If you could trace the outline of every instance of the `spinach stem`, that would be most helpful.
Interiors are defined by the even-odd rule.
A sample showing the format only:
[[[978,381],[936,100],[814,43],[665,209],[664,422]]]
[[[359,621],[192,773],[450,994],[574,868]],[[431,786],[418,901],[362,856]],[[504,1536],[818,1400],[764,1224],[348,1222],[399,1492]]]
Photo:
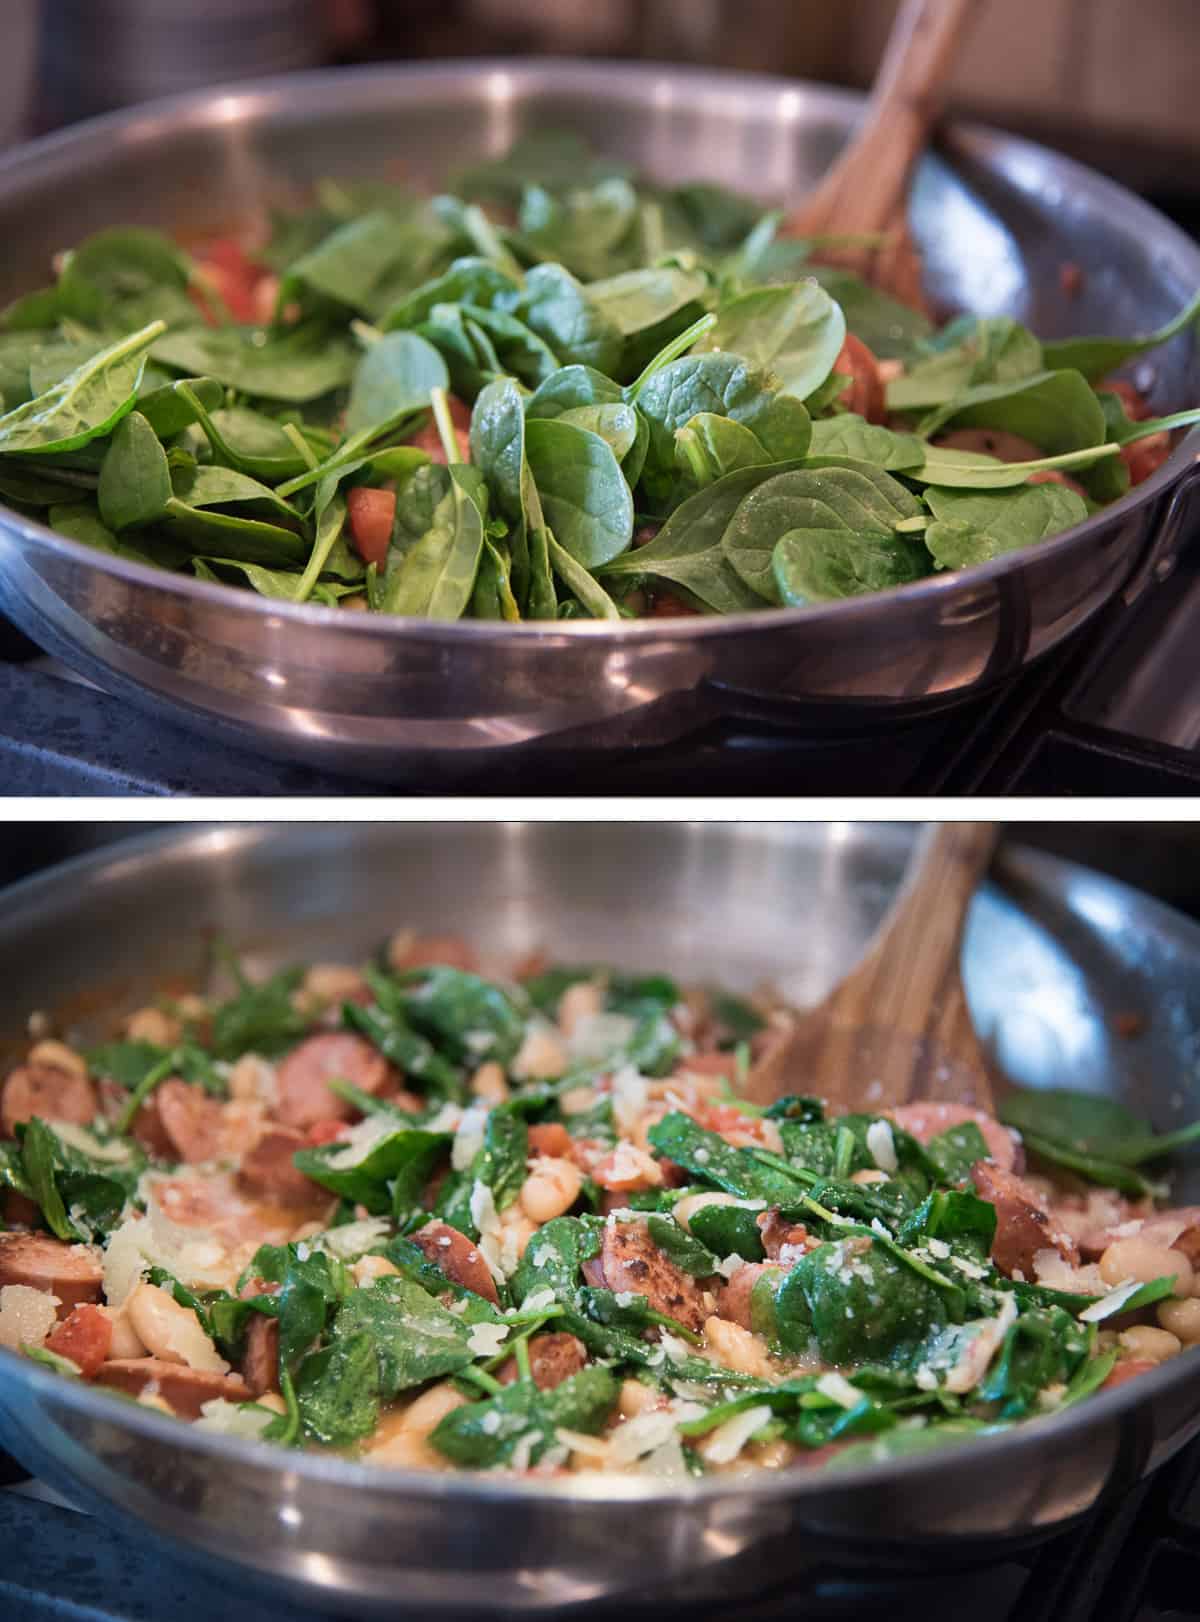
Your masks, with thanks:
[[[151,1068],[130,1095],[115,1123],[117,1133],[122,1136],[127,1133],[140,1108],[158,1084],[163,1080],[179,1065],[179,1054],[177,1049],[172,1049],[159,1063]]]
[[[449,409],[447,391],[439,386],[435,386],[431,392],[431,403],[435,422],[448,465],[454,465],[460,463],[462,459],[452,418]]]
[[[653,357],[636,380],[625,391],[626,401],[634,404],[639,393],[654,375],[673,360],[684,354],[688,350],[716,325],[717,319],[715,313],[709,312],[671,340],[658,354]]]
[[[319,460],[309,444],[295,424],[287,423],[281,425],[285,434],[299,453],[310,471],[319,466]]]
[[[532,1377],[528,1341],[528,1336],[522,1336],[515,1344],[513,1351],[515,1355],[518,1368],[519,1378],[524,1382],[532,1382]]]

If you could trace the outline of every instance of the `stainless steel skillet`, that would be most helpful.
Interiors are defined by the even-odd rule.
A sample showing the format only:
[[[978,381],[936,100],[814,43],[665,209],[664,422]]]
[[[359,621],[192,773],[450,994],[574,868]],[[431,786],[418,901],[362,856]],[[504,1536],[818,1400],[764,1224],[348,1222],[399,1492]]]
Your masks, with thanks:
[[[1066,535],[967,572],[808,610],[675,621],[509,626],[394,621],[283,604],[105,557],[0,508],[0,606],[48,649],[136,704],[269,753],[364,774],[448,779],[504,753],[604,749],[667,741],[718,716],[823,709],[924,710],[993,686],[1054,646],[1114,596],[1167,569],[1183,532],[1186,478],[1200,448],[1194,432],[1153,480]],[[770,78],[640,65],[541,61],[460,63],[331,72],[207,92],[96,120],[0,159],[1,299],[44,281],[51,253],[105,224],[226,225],[322,175],[363,176],[399,159],[416,179],[438,182],[471,156],[503,150],[523,129],[573,127],[661,179],[709,178],[776,197],[801,197],[845,138],[861,103],[851,94]],[[1041,333],[1148,330],[1176,312],[1200,283],[1200,249],[1152,209],[1101,176],[1047,150],[993,131],[965,126],[919,171],[914,222],[934,297],[949,306],[1019,315]],[[1200,399],[1200,353],[1182,336],[1162,356],[1153,402],[1165,409]],[[1059,281],[1066,260],[1084,266],[1083,294],[1069,299]]]
[[[785,1582],[836,1556],[896,1565],[965,1562],[996,1540],[1036,1537],[1123,1489],[1200,1430],[1200,1359],[1193,1353],[1116,1391],[1015,1432],[863,1472],[802,1472],[706,1482],[666,1494],[633,1481],[588,1480],[534,1487],[478,1478],[375,1473],[340,1460],[284,1454],[202,1435],[0,1353],[0,1442],[53,1484],[107,1516],[135,1518],[197,1557],[226,1563],[225,1580],[281,1583],[328,1608],[413,1617],[568,1609],[654,1594],[666,1610],[701,1597],[711,1607]],[[18,1041],[30,1009],[65,1007],[78,992],[105,986],[116,1005],[133,1006],[167,976],[202,974],[206,933],[218,930],[265,961],[363,951],[400,924],[467,930],[499,955],[543,944],[556,953],[594,955],[744,987],[772,974],[795,999],[819,996],[867,937],[897,883],[914,830],[885,824],[405,824],[228,826],[152,835],[67,865],[8,892],[0,917],[0,1034]],[[966,985],[977,1024],[1017,1081],[1076,1084],[1122,1096],[1166,1127],[1200,1105],[1200,928],[1124,887],[1073,865],[1013,847],[972,910],[965,949]],[[1146,1034],[1132,1042],[1113,1033],[1112,1014],[1133,1011],[1146,1017]],[[1182,1199],[1200,1194],[1196,1178],[1177,1187]]]

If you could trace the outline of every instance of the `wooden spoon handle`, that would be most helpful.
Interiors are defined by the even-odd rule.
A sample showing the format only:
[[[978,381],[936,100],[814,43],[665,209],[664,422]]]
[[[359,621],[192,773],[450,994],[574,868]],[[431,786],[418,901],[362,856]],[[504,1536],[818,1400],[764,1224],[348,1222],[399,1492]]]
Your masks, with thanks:
[[[948,822],[933,825],[927,832],[903,886],[865,957],[830,998],[830,1011],[835,1024],[885,1027],[916,1037],[935,1036],[952,1000],[958,997],[961,945],[967,905],[990,862],[998,836],[998,826],[990,822]]]
[[[929,131],[940,110],[946,77],[969,21],[980,0],[905,0],[891,31],[862,126],[816,190],[802,204],[787,228],[790,234],[818,234],[831,229],[844,234],[887,230],[903,212],[912,168],[926,144]]]

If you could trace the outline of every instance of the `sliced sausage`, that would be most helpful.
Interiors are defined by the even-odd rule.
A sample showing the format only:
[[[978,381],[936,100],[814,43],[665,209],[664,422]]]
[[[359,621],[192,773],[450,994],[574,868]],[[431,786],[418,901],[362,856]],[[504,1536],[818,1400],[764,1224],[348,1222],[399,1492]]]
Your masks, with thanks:
[[[738,1059],[736,1053],[713,1049],[709,1051],[694,1053],[681,1060],[676,1067],[676,1074],[682,1079],[695,1075],[725,1077],[731,1081],[736,1078],[738,1071]]]
[[[237,1175],[238,1184],[247,1192],[286,1204],[305,1206],[324,1196],[322,1190],[295,1166],[293,1157],[297,1151],[308,1146],[310,1138],[296,1128],[274,1127],[266,1132],[242,1158]]]
[[[0,1222],[9,1227],[32,1227],[38,1224],[40,1216],[40,1209],[34,1201],[14,1190],[6,1190],[0,1200]]]
[[[43,1064],[26,1064],[11,1072],[0,1091],[0,1137],[15,1137],[15,1127],[35,1117],[85,1126],[90,1125],[97,1114],[98,1101],[96,1090],[91,1081],[80,1075]]]
[[[189,1419],[199,1418],[204,1403],[219,1397],[234,1404],[251,1400],[253,1394],[241,1377],[194,1370],[185,1365],[151,1357],[132,1359],[110,1359],[101,1365],[96,1376],[97,1382],[137,1397],[145,1393],[160,1396],[177,1415]]]
[[[257,1398],[269,1391],[278,1391],[279,1324],[277,1320],[256,1312],[249,1323],[242,1365],[242,1375],[251,1393]]]
[[[782,1278],[785,1269],[777,1263],[744,1263],[718,1291],[718,1313],[720,1317],[734,1322],[747,1329],[752,1329],[751,1298],[754,1287],[762,1276],[769,1274]]]
[[[85,1378],[92,1379],[103,1363],[110,1357],[113,1339],[113,1322],[108,1313],[98,1305],[86,1303],[74,1308],[57,1326],[45,1343],[47,1350],[75,1362]]]
[[[175,1158],[186,1163],[198,1163],[215,1159],[224,1149],[224,1117],[220,1101],[206,1094],[200,1087],[177,1078],[169,1078],[160,1085],[153,1096],[161,1126]]]
[[[40,1234],[0,1233],[0,1285],[23,1285],[50,1292],[60,1301],[59,1316],[64,1318],[74,1307],[87,1302],[98,1302],[101,1296],[102,1268],[92,1251],[81,1245],[73,1246],[55,1238]]]
[[[673,1318],[698,1333],[711,1312],[704,1304],[704,1291],[697,1281],[674,1264],[654,1242],[644,1220],[606,1225],[598,1264],[603,1286],[616,1293],[631,1292],[645,1296],[653,1310]]]
[[[169,1219],[188,1227],[208,1230],[208,1236],[221,1240],[226,1245],[281,1244],[290,1238],[305,1216],[296,1207],[250,1197],[238,1187],[232,1174],[221,1173],[209,1176],[188,1175],[177,1178],[155,1178],[151,1185],[151,1197]]]
[[[896,1107],[887,1111],[887,1117],[923,1144],[928,1144],[931,1139],[957,1126],[972,1122],[978,1127],[987,1145],[991,1161],[1007,1172],[1017,1170],[1020,1162],[1020,1143],[1011,1131],[986,1112],[954,1103],[925,1101]]]
[[[1146,1359],[1124,1358],[1116,1363],[1100,1387],[1101,1391],[1114,1389],[1139,1376],[1148,1373],[1161,1366],[1158,1362]]]
[[[282,1124],[301,1129],[328,1118],[348,1119],[357,1112],[328,1087],[331,1079],[346,1080],[361,1091],[374,1095],[380,1093],[394,1077],[388,1061],[364,1038],[348,1032],[331,1032],[310,1037],[286,1055],[277,1068],[278,1101],[274,1113]]]
[[[847,332],[842,348],[833,364],[833,371],[851,377],[851,384],[838,398],[851,411],[874,423],[883,423],[885,415],[885,393],[876,357],[871,349],[857,337]]]
[[[1034,1259],[1039,1250],[1054,1249],[1073,1266],[1078,1265],[1079,1253],[1073,1241],[1052,1223],[1036,1192],[1018,1177],[989,1161],[978,1161],[972,1168],[971,1176],[978,1195],[996,1207],[997,1225],[990,1255],[996,1266],[1009,1277],[1020,1276],[1029,1281],[1035,1276]]]
[[[1044,453],[1037,445],[1021,436],[1005,430],[978,428],[956,430],[934,437],[931,442],[936,446],[984,454],[1009,463],[1040,459]]]
[[[540,1391],[553,1389],[570,1377],[581,1371],[587,1360],[586,1349],[576,1337],[566,1332],[540,1333],[531,1337],[528,1344],[531,1378]],[[507,1360],[496,1373],[496,1378],[506,1384],[515,1382],[520,1375],[515,1357]]]
[[[441,1221],[432,1221],[410,1236],[429,1260],[439,1267],[449,1280],[476,1293],[494,1304],[498,1304],[497,1290],[487,1263],[477,1246],[458,1230]]]
[[[152,1156],[161,1159],[175,1159],[178,1152],[165,1130],[158,1112],[157,1094],[154,1093],[140,1106],[127,1132]],[[110,1077],[101,1077],[98,1084],[100,1108],[106,1120],[113,1124],[119,1118],[129,1098],[127,1090]]]

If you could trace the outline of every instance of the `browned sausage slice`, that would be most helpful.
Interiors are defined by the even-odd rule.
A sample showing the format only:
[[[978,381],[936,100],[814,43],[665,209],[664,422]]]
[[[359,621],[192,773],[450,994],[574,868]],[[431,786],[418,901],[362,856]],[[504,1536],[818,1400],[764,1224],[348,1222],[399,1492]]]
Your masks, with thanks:
[[[784,1250],[790,1252],[782,1258],[789,1266],[807,1250],[816,1248],[820,1241],[810,1236],[803,1225],[789,1222],[782,1217],[779,1208],[773,1207],[757,1215],[756,1220],[765,1254],[772,1260],[780,1260]]]
[[[284,1057],[277,1069],[278,1100],[274,1113],[279,1122],[301,1130],[329,1118],[348,1119],[358,1112],[328,1087],[330,1079],[346,1080],[362,1091],[374,1095],[385,1089],[394,1076],[386,1059],[364,1039],[349,1032],[331,1032],[310,1037]]]
[[[704,1291],[698,1282],[675,1265],[652,1240],[645,1221],[613,1223],[605,1228],[599,1265],[605,1287],[617,1293],[630,1292],[646,1296],[652,1309],[675,1319],[691,1330],[699,1332],[712,1310],[704,1304]]]
[[[577,1373],[585,1366],[587,1358],[586,1349],[576,1337],[566,1332],[555,1331],[538,1334],[531,1337],[528,1344],[531,1376],[534,1383],[540,1390],[550,1390]],[[518,1377],[518,1366],[515,1357],[507,1360],[497,1372],[496,1378],[506,1384],[515,1382]]]
[[[997,1225],[990,1255],[998,1269],[1010,1277],[1020,1274],[1025,1280],[1034,1280],[1034,1256],[1039,1250],[1055,1249],[1072,1265],[1078,1265],[1079,1253],[1073,1241],[1053,1224],[1034,1190],[1020,1178],[989,1161],[978,1161],[972,1168],[971,1176],[978,1194],[996,1207]]]
[[[297,1151],[308,1146],[307,1136],[296,1128],[274,1127],[266,1132],[242,1158],[237,1175],[239,1185],[249,1193],[274,1200],[282,1204],[303,1206],[326,1198],[324,1191],[295,1167],[293,1156]]]
[[[473,1291],[494,1304],[498,1304],[497,1290],[487,1263],[477,1246],[458,1230],[441,1221],[434,1221],[412,1234],[412,1238],[428,1259],[440,1268],[449,1280]]]
[[[36,1116],[49,1121],[62,1121],[85,1126],[91,1124],[98,1110],[97,1093],[91,1081],[74,1073],[41,1064],[28,1064],[17,1068],[8,1077],[0,1091],[0,1137],[14,1137],[16,1125]]]
[[[278,1363],[279,1329],[278,1321],[256,1312],[248,1325],[246,1344],[242,1365],[242,1375],[253,1396],[258,1397],[269,1391],[278,1390]]]
[[[60,1300],[59,1317],[65,1317],[75,1306],[88,1302],[98,1302],[101,1296],[102,1268],[92,1252],[83,1245],[73,1246],[50,1236],[30,1233],[0,1233],[0,1286],[23,1285],[50,1292]]]
[[[199,1163],[217,1158],[224,1148],[224,1117],[220,1102],[204,1093],[200,1087],[177,1078],[169,1078],[160,1085],[154,1096],[160,1123],[176,1158],[187,1163]]]
[[[749,1329],[753,1329],[751,1306],[751,1298],[754,1287],[762,1276],[770,1274],[782,1279],[785,1269],[774,1263],[744,1263],[718,1291],[718,1315]]]
[[[203,1404],[218,1397],[234,1403],[250,1401],[253,1394],[241,1377],[194,1370],[183,1364],[147,1357],[135,1359],[111,1359],[102,1364],[96,1376],[98,1383],[138,1396],[146,1392],[160,1396],[176,1414],[189,1419],[199,1418]]]

